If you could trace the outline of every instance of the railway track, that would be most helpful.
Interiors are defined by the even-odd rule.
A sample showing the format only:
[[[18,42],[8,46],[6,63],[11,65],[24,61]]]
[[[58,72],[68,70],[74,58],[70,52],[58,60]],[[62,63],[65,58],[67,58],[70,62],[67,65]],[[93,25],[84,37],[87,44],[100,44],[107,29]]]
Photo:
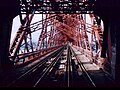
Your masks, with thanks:
[[[74,48],[70,48],[74,59],[74,64],[77,63],[75,64],[79,66],[76,67],[79,67],[78,73],[82,71],[81,76],[83,76],[85,79],[82,84],[83,88],[84,87],[111,87],[115,85],[115,81],[114,80],[111,76],[112,75],[110,75],[103,70],[99,69],[98,71],[98,69],[96,70],[95,71],[93,67],[93,71],[92,69],[87,69],[91,67],[90,66],[93,66],[94,67],[93,64],[89,62],[86,63],[91,64],[89,67],[89,64],[87,67],[87,64],[83,64],[85,63],[81,61],[84,61],[80,59],[83,59],[78,56],[80,55],[77,55],[73,49]],[[80,83],[80,84],[79,83],[79,82],[77,83],[76,81],[76,86],[78,84],[79,84],[79,85],[77,86],[80,87],[82,86],[79,86],[80,85],[81,83],[81,80]],[[82,80],[84,78],[80,79]],[[85,84],[84,82],[85,80]]]
[[[27,71],[15,80],[8,85],[8,87],[97,87],[96,81],[86,68],[81,62],[80,60],[73,49],[71,47],[68,43],[67,45],[60,49],[58,51],[44,59],[33,67]]]
[[[57,51],[51,55],[50,55],[44,59],[39,62],[39,63],[35,65],[31,68],[21,75],[15,80],[13,81],[9,84],[8,83],[8,87],[35,87],[37,84],[39,80],[41,80],[49,71],[51,67],[52,69],[52,67],[56,61],[55,60],[60,57],[55,55],[61,55],[58,53],[61,53],[64,48],[63,46],[62,48]],[[51,62],[48,66],[48,64],[51,60],[52,64]]]
[[[85,68],[84,66],[79,59],[71,47],[70,48],[72,55],[71,54],[72,58],[72,62],[70,63],[73,63],[72,68],[73,66],[74,73],[71,75],[73,75],[72,78],[73,76],[72,80],[73,79],[72,86],[75,87],[73,86],[82,87],[96,87],[96,85],[93,80],[89,73]],[[75,75],[76,77],[76,79],[74,79]]]

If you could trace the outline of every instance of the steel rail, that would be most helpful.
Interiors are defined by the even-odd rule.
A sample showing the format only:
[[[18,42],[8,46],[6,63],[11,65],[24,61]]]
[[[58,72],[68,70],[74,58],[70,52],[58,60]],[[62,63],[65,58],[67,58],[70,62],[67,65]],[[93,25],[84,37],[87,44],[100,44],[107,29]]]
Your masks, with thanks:
[[[83,71],[87,76],[94,88],[95,87],[97,86],[95,84],[88,72],[84,66],[84,64],[83,66],[80,60],[76,54],[70,46],[70,48],[73,54],[78,62],[78,63]]]
[[[52,57],[55,53],[63,48],[64,47],[62,47],[58,49],[48,56],[42,60],[37,64],[30,69],[28,70],[17,78],[17,79],[12,81],[11,83],[6,86],[9,87],[13,85],[19,80],[23,78],[27,75],[29,75],[33,73],[34,70],[34,73],[37,69],[38,68],[40,67],[48,61],[48,58]]]
[[[50,65],[49,64],[48,68],[45,68],[42,73],[42,74],[36,82],[33,87],[37,87],[37,86],[39,83],[46,75],[48,73],[51,71],[51,67],[53,70],[54,65],[55,66],[59,59],[62,54],[62,53],[64,49],[64,47],[57,55]]]

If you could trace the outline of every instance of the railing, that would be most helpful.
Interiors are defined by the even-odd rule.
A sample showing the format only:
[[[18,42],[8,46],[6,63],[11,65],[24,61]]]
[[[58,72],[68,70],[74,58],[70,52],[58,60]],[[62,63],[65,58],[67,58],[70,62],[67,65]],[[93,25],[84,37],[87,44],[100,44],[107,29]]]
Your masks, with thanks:
[[[45,54],[49,53],[49,52],[54,50],[62,46],[60,45],[61,46],[57,46],[43,49],[31,52],[17,55],[13,56],[9,56],[10,60],[14,62],[14,64],[20,63],[20,62],[24,63],[31,60],[35,58],[37,58]]]

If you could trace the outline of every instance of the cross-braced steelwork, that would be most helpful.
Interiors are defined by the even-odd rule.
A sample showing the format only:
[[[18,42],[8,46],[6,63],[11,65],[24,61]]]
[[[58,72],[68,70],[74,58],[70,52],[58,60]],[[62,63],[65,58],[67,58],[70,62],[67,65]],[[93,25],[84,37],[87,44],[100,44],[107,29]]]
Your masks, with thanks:
[[[51,14],[49,13],[53,14],[60,13],[58,14],[68,13],[72,13],[70,14],[75,13],[93,13],[93,10],[94,4],[96,0],[20,0],[21,12],[22,13],[32,13],[33,9],[37,12],[34,13],[40,13],[38,14],[43,13],[49,14],[47,13]]]
[[[101,26],[101,18],[98,16],[93,14],[92,8],[94,5],[95,0],[20,0],[21,10],[22,15],[24,12],[25,16],[25,17],[22,21],[22,17],[21,19],[21,25],[17,32],[15,37],[9,49],[10,59],[11,60],[16,64],[20,63],[20,62],[24,63],[45,54],[50,52],[50,51],[54,50],[62,45],[63,45],[68,42],[70,42],[73,46],[77,47],[79,51],[80,51],[88,57],[91,61],[101,65],[103,60],[100,55],[101,55],[103,38],[103,29]],[[39,21],[31,24],[31,21],[35,13],[42,13],[42,19]],[[39,37],[37,42],[34,46],[33,44],[32,37],[32,33],[37,32],[35,31],[39,31]],[[91,19],[91,23],[87,23],[86,20],[86,14],[88,14],[88,12]]]

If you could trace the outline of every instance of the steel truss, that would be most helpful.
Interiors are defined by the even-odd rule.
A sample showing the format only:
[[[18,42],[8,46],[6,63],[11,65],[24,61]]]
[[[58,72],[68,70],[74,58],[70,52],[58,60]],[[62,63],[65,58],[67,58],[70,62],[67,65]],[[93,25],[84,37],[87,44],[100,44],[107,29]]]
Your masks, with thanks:
[[[34,13],[39,14],[37,13],[42,14],[42,13],[47,14],[55,14],[57,13],[62,14],[69,13],[73,14],[74,13],[78,14],[83,13],[93,13],[93,10],[94,4],[96,0],[20,0],[21,12],[22,13],[32,13],[33,9],[37,12]]]
[[[9,54],[10,60],[14,62],[15,64],[20,62],[22,59],[22,63],[24,63],[40,56],[54,50],[62,45],[63,45],[69,41],[74,46],[75,46],[84,54],[91,60],[91,62],[99,63],[101,60],[101,56],[100,58],[102,48],[103,36],[103,30],[101,26],[101,21],[100,17],[93,14],[89,14],[91,18],[91,25],[90,23],[86,23],[86,17],[87,12],[83,9],[84,12],[81,12],[81,9],[79,9],[80,12],[83,13],[85,12],[86,14],[79,14],[78,15],[77,11],[72,14],[67,12],[67,13],[64,12],[64,8],[60,10],[58,9],[59,13],[56,13],[55,7],[51,6],[48,10],[42,10],[41,8],[44,8],[47,3],[50,3],[50,5],[53,5],[53,2],[48,0],[44,0],[40,1],[38,0],[40,2],[44,2],[42,7],[40,5],[40,3],[33,3],[32,0],[20,0],[21,2],[21,12],[23,13],[25,12],[26,17],[22,20],[21,25],[17,32],[15,37],[9,49]],[[86,4],[84,5],[89,7],[88,2],[91,6],[93,2],[90,3],[91,0],[58,0],[60,5],[68,3],[67,4],[67,5],[70,4],[75,5],[79,4],[78,1],[83,4],[80,5]],[[33,19],[34,14],[36,14],[36,11],[40,13],[42,12],[42,20],[39,21],[31,24],[31,20]],[[37,32],[35,31],[40,31],[40,35],[39,36],[38,41],[34,47],[33,43],[32,38],[32,33]],[[87,9],[90,12],[88,13],[93,13],[93,12]],[[46,17],[44,18],[43,19],[43,14]],[[28,6],[26,8],[26,5],[30,5]],[[50,8],[51,10],[50,12],[49,10]],[[34,1],[38,1],[36,0],[34,0]],[[31,7],[32,9],[32,10],[30,9]],[[73,9],[72,7],[71,11]],[[55,4],[57,1],[54,3]],[[65,1],[64,3],[62,2]],[[26,10],[29,9],[31,10]]]

